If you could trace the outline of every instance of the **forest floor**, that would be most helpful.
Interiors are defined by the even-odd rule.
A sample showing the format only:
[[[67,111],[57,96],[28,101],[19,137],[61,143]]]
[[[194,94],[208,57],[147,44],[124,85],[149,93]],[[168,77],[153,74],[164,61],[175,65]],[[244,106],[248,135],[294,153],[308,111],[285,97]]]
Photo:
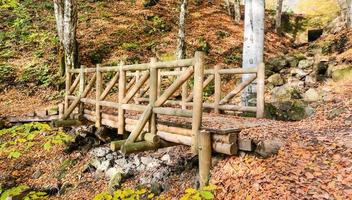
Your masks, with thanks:
[[[336,83],[328,81],[323,87],[331,92],[323,104],[316,103],[316,113],[313,117],[297,122],[285,122],[269,120],[268,125],[246,129],[241,132],[241,137],[249,137],[256,140],[267,139],[279,139],[283,144],[277,155],[264,159],[254,154],[242,153],[238,156],[225,156],[212,168],[211,183],[216,185],[218,189],[215,193],[217,199],[271,199],[294,198],[321,199],[350,199],[352,194],[352,81],[345,81]],[[0,155],[0,185],[10,186],[27,185],[34,189],[53,188],[66,188],[60,194],[52,195],[49,199],[92,199],[94,195],[107,189],[108,179],[93,173],[83,173],[82,171],[90,160],[90,154],[83,152],[76,151],[70,154],[64,152],[65,146],[58,142],[50,141],[52,137],[63,141],[69,137],[62,133],[58,134],[58,130],[51,130],[47,127],[32,127],[31,130],[40,130],[35,137],[20,140],[21,136],[16,134],[8,135],[0,132],[0,140],[4,143],[14,141],[17,149],[22,154],[16,159],[16,153],[2,151]],[[185,170],[180,174],[171,175],[169,178],[173,187],[162,193],[165,197],[176,198],[180,196],[185,189],[194,186],[194,177],[197,173],[197,166]],[[181,157],[187,156],[189,149],[181,147],[173,147],[170,151]],[[124,182],[123,187],[135,187],[138,183],[138,177],[134,177]],[[149,156],[158,156],[162,151],[149,152]],[[10,143],[6,148],[11,148]],[[42,145],[48,143],[52,145]],[[25,132],[26,128],[21,131]]]
[[[241,152],[238,156],[225,156],[213,166],[211,173],[211,183],[218,187],[215,193],[216,199],[352,199],[352,80],[335,83],[327,80],[321,87],[331,95],[322,102],[315,103],[316,113],[310,118],[297,122],[287,122],[268,120],[268,125],[255,128],[250,128],[241,132],[241,137],[249,137],[255,140],[270,139],[279,139],[283,144],[277,155],[264,159],[254,154]],[[91,66],[97,63],[115,63],[122,58],[130,62],[148,62],[150,57],[155,56],[162,60],[172,59],[176,44],[178,5],[175,1],[161,1],[158,5],[151,8],[145,8],[137,4],[132,8],[128,1],[80,1],[78,39],[80,44],[82,63]],[[83,171],[92,158],[88,152],[75,151],[71,153],[65,153],[65,142],[71,139],[68,134],[41,124],[28,124],[16,128],[0,130],[0,190],[25,185],[35,190],[50,190],[53,194],[48,199],[92,199],[96,194],[106,190],[108,183],[108,179],[98,174]],[[233,67],[240,67],[243,29],[243,24],[235,25],[220,3],[197,6],[191,4],[187,36],[188,58],[197,49],[210,48],[207,60],[208,65],[223,64]],[[33,87],[33,83],[21,83],[22,79],[17,77],[11,81],[10,85],[0,89],[0,116],[17,116],[27,114],[37,109],[55,105],[62,100],[62,93],[52,89],[60,86],[58,82]],[[10,48],[15,56],[6,59],[6,63],[19,69],[19,74],[28,65],[45,63],[56,70],[56,45],[43,40],[42,50],[37,46],[28,46],[31,42],[25,41],[26,45]],[[178,199],[187,188],[193,187],[197,171],[197,165],[168,177],[170,188],[161,194],[172,199]],[[288,38],[279,36],[271,31],[272,23],[268,20],[265,41],[266,60],[279,54],[284,55],[292,51]],[[43,35],[55,35],[52,10],[35,7],[30,15],[42,17],[32,17],[29,21],[33,23],[39,22],[36,26],[50,33]],[[188,147],[171,147],[170,152],[177,157],[190,157]],[[133,177],[125,182],[122,186],[134,188],[138,183],[138,177]],[[159,158],[163,151],[154,151],[140,154]],[[34,74],[46,81],[51,74]],[[51,1],[43,1],[43,7],[51,5]],[[30,4],[31,8],[40,4]],[[12,46],[18,43],[9,42]]]

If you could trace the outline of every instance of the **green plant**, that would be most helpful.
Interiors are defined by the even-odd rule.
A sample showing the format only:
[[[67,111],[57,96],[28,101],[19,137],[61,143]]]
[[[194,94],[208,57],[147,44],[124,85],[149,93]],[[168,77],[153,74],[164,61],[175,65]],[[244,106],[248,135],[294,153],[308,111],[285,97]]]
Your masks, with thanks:
[[[208,54],[210,50],[210,48],[211,48],[209,43],[208,43],[204,37],[202,37],[198,39],[198,43],[197,48],[198,51],[202,51]]]
[[[15,79],[15,71],[13,67],[9,65],[4,64],[0,64],[0,83],[11,82]]]
[[[210,200],[214,199],[214,191],[218,188],[214,185],[210,185],[202,188],[198,190],[191,188],[186,189],[185,194],[179,199],[182,200]]]
[[[109,192],[102,192],[94,196],[93,200],[112,200],[110,199],[117,200],[129,200],[148,199],[162,199],[162,197],[155,197],[155,195],[147,190],[145,189],[135,189],[137,190],[126,188],[128,189],[121,189],[117,190],[112,194],[107,193]]]
[[[21,82],[26,83],[35,83],[36,85],[40,85],[49,86],[54,81],[53,79],[53,75],[50,70],[49,66],[46,64],[41,65],[33,64],[35,65],[30,65],[25,68],[20,75],[19,79],[20,79]]]
[[[146,32],[151,35],[156,33],[159,32],[169,32],[171,30],[171,26],[166,23],[163,18],[157,15],[150,17],[147,19],[151,22],[151,26],[147,26]]]
[[[46,150],[50,150],[53,145],[62,145],[67,142],[72,140],[72,137],[65,133],[56,131],[52,131],[48,124],[40,123],[29,123],[21,125],[12,127],[8,129],[4,129],[0,130],[0,137],[5,137],[7,141],[0,144],[0,155],[5,154],[9,158],[15,159],[21,157],[25,153],[31,149],[36,144],[41,146]],[[44,137],[42,134],[40,134],[44,132],[47,134]]]
[[[22,199],[25,200],[30,200],[43,199],[47,197],[47,195],[45,192],[35,191],[30,191],[30,189],[29,187],[24,185],[20,185],[6,190],[2,190],[0,187],[0,200],[3,200],[12,199],[12,197],[18,196],[22,194],[25,194]]]
[[[130,51],[135,50],[139,48],[139,44],[134,42],[129,42],[131,43],[123,43],[121,47],[122,47],[122,49]]]

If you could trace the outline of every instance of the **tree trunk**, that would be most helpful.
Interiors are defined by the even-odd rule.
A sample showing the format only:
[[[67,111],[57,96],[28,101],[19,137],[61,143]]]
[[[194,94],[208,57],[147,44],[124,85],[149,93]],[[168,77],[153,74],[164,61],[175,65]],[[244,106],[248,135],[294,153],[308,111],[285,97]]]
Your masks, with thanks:
[[[240,0],[234,0],[234,19],[237,24],[239,24],[241,19],[241,15],[240,4]]]
[[[264,38],[264,0],[245,0],[245,22],[243,54],[243,68],[258,67],[259,63],[263,62]],[[242,93],[242,98],[241,103],[242,101],[243,106],[248,106],[253,105],[251,101],[255,96],[255,90],[256,86],[255,83],[251,83]],[[250,78],[250,75],[246,74],[242,76],[242,81],[245,81]]]
[[[276,31],[279,35],[281,32],[281,24],[282,12],[283,0],[278,0],[276,10],[276,24],[275,29],[276,27]]]
[[[60,69],[64,63],[65,64],[66,70],[70,68],[75,68],[78,64],[78,52],[76,36],[77,20],[77,15],[76,0],[54,0],[54,7],[56,23],[57,30],[60,43],[59,51],[63,48],[65,58],[63,63],[62,57],[63,57],[62,52],[59,52],[59,59]]]
[[[352,28],[352,0],[348,0],[346,1],[347,3],[347,11],[346,15],[347,21],[347,28]]]
[[[185,36],[185,24],[187,8],[187,0],[182,0],[182,2],[180,6],[180,10],[179,27],[178,37],[177,52],[177,59],[183,59],[186,57],[186,53]]]

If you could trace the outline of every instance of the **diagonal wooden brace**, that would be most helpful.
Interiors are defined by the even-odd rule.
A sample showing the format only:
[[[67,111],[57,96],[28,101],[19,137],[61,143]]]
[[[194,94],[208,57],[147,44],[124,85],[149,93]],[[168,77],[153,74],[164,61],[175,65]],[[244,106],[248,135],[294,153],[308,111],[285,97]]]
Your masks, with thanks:
[[[85,98],[91,90],[96,79],[96,75],[95,73],[89,82],[87,86],[84,90],[82,94],[77,98],[74,101],[68,108],[65,112],[62,118],[63,119],[67,119],[72,112],[76,107],[82,98]]]
[[[239,93],[247,86],[256,79],[256,75],[251,75],[250,78],[240,84],[233,90],[222,99],[219,103],[221,106],[221,104],[225,104],[229,102],[233,97]]]

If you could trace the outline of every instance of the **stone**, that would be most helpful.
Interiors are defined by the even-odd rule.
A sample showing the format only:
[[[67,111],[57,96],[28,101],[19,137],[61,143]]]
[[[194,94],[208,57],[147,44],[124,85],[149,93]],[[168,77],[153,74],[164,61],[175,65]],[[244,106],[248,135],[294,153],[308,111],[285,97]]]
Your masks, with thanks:
[[[98,171],[104,171],[108,170],[111,165],[111,161],[109,160],[104,160],[106,161],[102,161],[101,163],[97,168]]]
[[[280,86],[284,84],[284,81],[280,74],[276,73],[276,74],[271,75],[267,80],[269,83],[275,86]]]
[[[126,165],[127,165],[128,162],[127,161],[125,158],[123,158],[115,160],[115,164],[120,167],[122,168]]]
[[[304,82],[305,86],[311,87],[316,85],[316,78],[315,78],[311,75],[309,75],[305,77],[305,81]]]
[[[37,170],[33,173],[32,177],[33,179],[37,179],[41,177],[43,173],[41,170]]]
[[[301,100],[287,100],[285,101],[278,101],[274,102],[266,103],[265,110],[265,114],[267,118],[286,121],[298,121],[306,118],[312,116],[315,112],[315,110],[305,102]]]
[[[159,196],[163,191],[162,185],[156,182],[153,182],[151,185],[151,189],[150,187],[151,193],[152,193],[157,196]]]
[[[153,158],[148,156],[149,157],[141,157],[141,161],[144,165],[148,165],[150,163],[154,161],[154,159]]]
[[[166,162],[166,165],[170,165],[172,163],[171,158],[169,154],[166,154],[162,156],[161,159],[165,164]]]
[[[100,160],[99,160],[95,158],[91,160],[89,164],[90,165],[94,167],[96,170],[101,164]]]
[[[308,102],[315,102],[321,100],[322,97],[321,96],[315,89],[311,88],[305,92],[303,96],[304,100]]]
[[[308,75],[308,73],[307,73],[303,70],[299,68],[292,68],[290,72],[291,76],[296,77],[299,79],[302,79]]]
[[[306,69],[312,67],[314,64],[314,58],[310,58],[306,59],[299,61],[298,66],[298,68],[302,69]]]
[[[330,120],[331,120],[337,117],[343,113],[347,111],[346,110],[345,108],[335,108],[331,110],[328,114],[327,118]]]
[[[278,153],[278,152],[283,145],[283,144],[281,141],[281,140],[275,138],[275,139],[260,141],[257,145],[255,152],[256,153],[265,158],[267,158]]]
[[[104,157],[108,160],[114,160],[115,159],[114,155],[110,153],[111,154],[108,154]]]
[[[138,171],[144,171],[146,167],[144,164],[140,164],[136,169]]]
[[[146,164],[146,169],[148,170],[155,169],[161,166],[159,162],[161,161],[157,162],[159,161],[152,161],[154,162],[150,162],[147,166]]]
[[[332,73],[332,78],[334,81],[338,81],[346,79],[352,79],[352,66],[350,66],[348,67],[339,69],[335,69]]]
[[[300,95],[299,91],[295,88],[293,87],[289,84],[285,84],[285,85],[273,88],[271,91],[271,93],[273,101],[281,101],[293,99],[301,98]]]
[[[288,84],[292,87],[296,89],[297,89],[298,92],[304,90],[305,85],[304,81],[296,80],[297,81],[293,81],[289,83]]]
[[[120,169],[113,167],[112,167],[110,168],[105,172],[105,176],[108,178],[110,179],[108,180],[112,179],[115,174],[119,172],[122,173],[124,172]]]
[[[283,57],[279,57],[275,58],[269,59],[266,65],[266,70],[270,72],[276,72],[276,73],[285,68],[288,67],[288,61]]]
[[[137,168],[141,163],[139,158],[136,154],[133,159],[134,159],[134,163]]]
[[[98,157],[103,157],[109,153],[110,149],[109,147],[96,147],[98,148],[94,148],[91,152],[91,155]]]
[[[113,192],[121,186],[123,178],[123,173],[119,172],[118,172],[114,174],[110,180],[108,186],[108,192],[112,194]]]

